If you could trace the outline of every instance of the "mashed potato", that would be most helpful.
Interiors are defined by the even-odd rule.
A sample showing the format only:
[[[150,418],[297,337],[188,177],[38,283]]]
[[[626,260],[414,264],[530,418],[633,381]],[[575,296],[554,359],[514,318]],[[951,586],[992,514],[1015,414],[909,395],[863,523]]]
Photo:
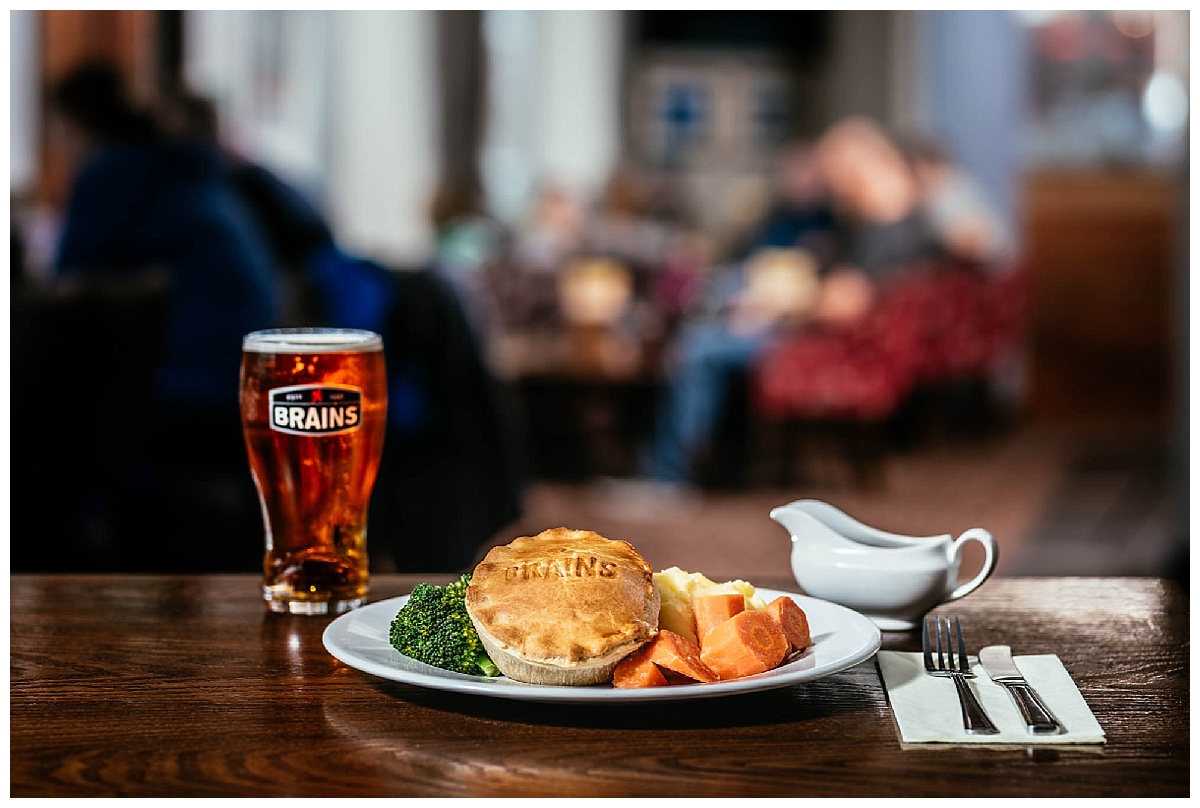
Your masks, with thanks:
[[[711,580],[702,574],[686,572],[677,567],[673,567],[654,573],[653,580],[660,596],[659,630],[666,629],[679,634],[694,642],[698,642],[692,606],[692,601],[695,597],[713,594],[737,593],[744,595],[747,609],[762,611],[766,608],[766,603],[751,584],[742,580],[735,580],[718,583]]]

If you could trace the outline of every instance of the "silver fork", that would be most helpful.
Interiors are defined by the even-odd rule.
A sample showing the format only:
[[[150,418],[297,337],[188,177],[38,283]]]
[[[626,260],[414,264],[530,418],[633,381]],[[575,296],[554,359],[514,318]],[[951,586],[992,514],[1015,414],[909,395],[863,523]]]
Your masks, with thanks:
[[[926,616],[922,628],[922,643],[925,669],[931,675],[949,677],[954,681],[960,701],[964,728],[969,734],[995,734],[999,731],[987,715],[967,684],[966,680],[975,676],[970,667],[959,618],[955,617],[954,622],[957,635],[958,657],[956,662],[951,637],[951,623],[948,617],[943,618]],[[931,620],[934,638],[931,642],[930,636]]]

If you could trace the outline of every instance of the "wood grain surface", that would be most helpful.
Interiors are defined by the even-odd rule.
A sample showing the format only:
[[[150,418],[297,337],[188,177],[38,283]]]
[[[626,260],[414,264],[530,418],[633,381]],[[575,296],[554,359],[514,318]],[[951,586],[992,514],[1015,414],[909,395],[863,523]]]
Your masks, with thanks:
[[[641,705],[536,704],[431,691],[383,680],[341,664],[326,652],[320,638],[330,619],[268,614],[253,576],[125,576],[13,575],[10,580],[10,795],[14,797],[126,796],[347,797],[415,796],[604,797],[1185,796],[1189,794],[1189,598],[1171,583],[1153,579],[994,579],[952,608],[967,624],[973,652],[982,644],[1008,643],[1020,654],[1058,654],[1108,735],[1104,747],[1014,747],[998,749],[927,745],[902,749],[874,660],[822,680],[762,693]],[[422,576],[375,576],[372,600],[406,594]],[[916,634],[884,634],[885,649],[917,649]],[[759,586],[795,589],[786,580],[764,581]]]

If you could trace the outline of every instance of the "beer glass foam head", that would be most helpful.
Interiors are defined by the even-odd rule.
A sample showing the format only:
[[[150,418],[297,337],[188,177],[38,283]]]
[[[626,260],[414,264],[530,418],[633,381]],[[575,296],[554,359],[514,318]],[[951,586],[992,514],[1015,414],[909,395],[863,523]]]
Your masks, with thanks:
[[[382,350],[383,344],[382,337],[374,332],[356,329],[303,328],[256,330],[243,338],[243,350],[247,352],[272,353],[310,352],[317,351],[324,353],[349,352],[365,352]]]

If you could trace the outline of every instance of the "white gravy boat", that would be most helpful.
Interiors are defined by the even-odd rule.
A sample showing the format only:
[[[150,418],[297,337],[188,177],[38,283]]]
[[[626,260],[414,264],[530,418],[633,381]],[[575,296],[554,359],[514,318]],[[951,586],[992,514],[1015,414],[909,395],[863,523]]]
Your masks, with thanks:
[[[827,503],[815,500],[799,500],[772,510],[769,516],[789,531],[792,540],[791,565],[797,584],[810,596],[844,605],[869,617],[881,630],[902,631],[913,629],[927,612],[939,604],[959,599],[978,588],[995,570],[997,547],[989,531],[973,527],[955,538],[948,534],[920,537],[895,534],[868,527]],[[986,551],[983,567],[974,578],[958,586],[961,551],[968,541],[978,541]]]

